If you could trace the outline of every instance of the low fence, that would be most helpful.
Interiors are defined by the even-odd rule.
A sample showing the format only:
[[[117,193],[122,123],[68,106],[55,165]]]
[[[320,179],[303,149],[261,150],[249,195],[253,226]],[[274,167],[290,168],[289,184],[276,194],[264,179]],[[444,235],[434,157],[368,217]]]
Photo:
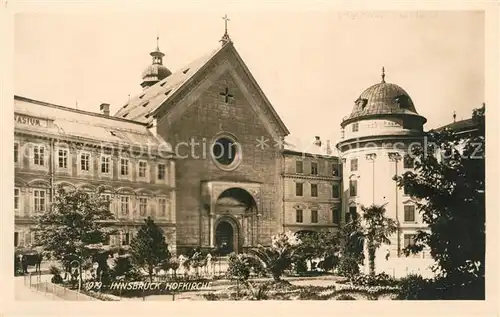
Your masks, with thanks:
[[[166,271],[162,270],[158,271],[155,277],[156,281],[165,281],[179,279],[196,279],[201,278],[212,279],[216,279],[225,278],[228,267],[228,263],[226,259],[222,259],[207,264],[207,265],[200,267],[188,267],[190,268],[180,267],[175,271],[171,269]]]
[[[425,278],[431,278],[435,276],[435,274],[430,267],[435,263],[431,258],[399,258],[397,259],[391,259],[388,261],[380,261],[376,266],[377,272],[383,272],[396,278],[401,278],[407,276],[411,274],[416,274],[420,275]]]
[[[42,281],[42,275],[38,274],[29,274],[24,276],[24,284],[32,289],[44,294],[49,297],[51,296],[70,301],[94,301],[99,300],[84,294],[78,291],[72,290],[62,286],[46,281]]]

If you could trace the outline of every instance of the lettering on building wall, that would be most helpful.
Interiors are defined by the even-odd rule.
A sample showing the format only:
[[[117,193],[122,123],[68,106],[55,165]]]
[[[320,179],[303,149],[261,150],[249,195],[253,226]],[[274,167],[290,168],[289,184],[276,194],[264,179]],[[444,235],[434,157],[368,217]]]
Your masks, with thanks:
[[[397,127],[401,127],[402,124],[400,122],[394,121],[384,121],[384,126]]]
[[[15,124],[21,124],[33,126],[46,126],[46,121],[38,118],[22,115],[17,115],[17,113],[14,117]]]

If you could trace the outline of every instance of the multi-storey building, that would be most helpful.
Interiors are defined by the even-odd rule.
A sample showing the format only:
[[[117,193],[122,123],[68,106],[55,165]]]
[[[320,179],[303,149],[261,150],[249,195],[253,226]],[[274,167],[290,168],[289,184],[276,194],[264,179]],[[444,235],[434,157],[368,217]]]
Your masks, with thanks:
[[[57,184],[92,191],[103,185],[121,235],[111,238],[110,244],[127,245],[143,218],[150,216],[165,230],[172,251],[182,252],[191,247],[211,248],[223,246],[228,253],[270,243],[272,235],[284,230],[299,231],[335,230],[363,205],[386,204],[387,215],[399,221],[398,232],[391,238],[390,257],[398,258],[417,230],[426,227],[416,210],[414,203],[404,190],[397,187],[393,177],[413,168],[413,161],[404,158],[413,143],[422,141],[426,119],[418,114],[409,95],[399,86],[383,81],[365,90],[357,100],[350,116],[342,121],[342,139],[337,145],[341,157],[332,156],[329,141],[324,144],[317,136],[313,146],[304,151],[288,147],[284,141],[289,132],[225,33],[220,47],[173,73],[162,64],[164,55],[158,48],[151,53],[153,61],[142,74],[141,92],[127,101],[112,117],[109,113],[109,105],[101,104],[101,113],[88,112],[15,96],[15,142],[14,147],[15,181],[15,246],[29,245],[33,238],[29,229],[33,224],[33,215],[49,209]],[[387,250],[380,249],[377,258],[385,259]]]
[[[317,151],[309,151],[310,153],[289,149],[283,150],[283,162],[284,166],[283,179],[284,191],[283,202],[284,229],[294,232],[305,232],[321,230],[335,230],[340,225],[341,217],[341,167],[337,156],[332,156],[328,141],[326,148],[322,148],[321,139],[317,137],[312,146],[317,147]]]
[[[164,229],[168,241],[173,241],[170,246],[175,253],[175,164],[170,147],[159,138],[155,137],[144,124],[110,116],[108,104],[101,104],[102,114],[88,112],[15,96],[14,100],[15,108],[14,118],[15,126],[14,158],[15,172],[14,204],[15,222],[14,243],[16,247],[24,247],[32,244],[34,237],[29,228],[34,225],[33,215],[49,210],[57,188],[60,185],[70,190],[77,188],[92,192],[101,186],[110,202],[110,208],[116,219],[115,224],[120,233],[110,238],[109,244],[118,245],[128,245],[138,227],[149,215]]]
[[[390,238],[391,244],[385,248],[378,249],[376,259],[403,257],[402,249],[412,242],[413,237],[416,232],[427,227],[416,210],[415,203],[404,189],[398,187],[393,178],[413,169],[414,161],[410,154],[412,146],[423,143],[425,133],[422,127],[427,120],[418,114],[412,101],[407,92],[397,85],[385,82],[385,75],[383,71],[381,82],[366,89],[357,100],[350,115],[342,120],[342,139],[337,145],[343,165],[343,188],[342,205],[344,221],[356,213],[361,213],[361,206],[384,205],[387,211],[386,215],[396,220],[398,224],[397,232]],[[425,253],[421,253],[420,257],[425,257]]]

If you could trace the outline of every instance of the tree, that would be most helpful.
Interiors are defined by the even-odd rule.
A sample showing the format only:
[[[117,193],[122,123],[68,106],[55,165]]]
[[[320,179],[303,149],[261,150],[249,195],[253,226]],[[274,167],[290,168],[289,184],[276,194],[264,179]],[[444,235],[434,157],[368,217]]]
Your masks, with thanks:
[[[362,217],[364,224],[362,230],[358,235],[367,245],[370,275],[375,275],[375,258],[376,250],[383,244],[390,244],[389,237],[397,231],[397,224],[394,220],[385,216],[385,205],[382,206],[374,204],[368,207],[361,206],[363,213]]]
[[[285,270],[289,269],[297,256],[298,245],[300,244],[300,240],[291,232],[284,232],[276,235],[272,237],[272,242],[270,247],[260,246],[256,249],[251,250],[251,254],[260,262],[262,266],[273,278],[275,282],[279,282]]]
[[[304,232],[297,235],[301,242],[297,247],[297,262],[294,264],[299,265],[306,261],[312,261],[312,259],[319,258],[321,259],[320,265],[323,269],[328,270],[334,267],[338,263],[339,247],[339,240],[338,233],[324,230],[325,231],[313,232]]]
[[[152,282],[152,278],[155,268],[161,265],[170,258],[170,255],[163,231],[149,216],[140,228],[136,236],[131,240],[130,253],[134,262],[139,266],[145,269],[148,273],[150,281]]]
[[[106,198],[101,195],[102,189],[92,193],[85,192],[80,190],[71,190],[67,191],[59,185],[51,207],[48,211],[39,215],[35,216],[36,224],[34,228],[35,236],[35,245],[42,247],[45,253],[54,258],[62,262],[66,267],[76,260],[82,266],[94,255],[98,248],[104,249],[102,245],[109,235],[113,234],[115,231],[112,227],[113,214],[109,211],[109,203]],[[81,279],[81,269],[80,272],[80,281]]]
[[[358,213],[350,215],[349,221],[342,226],[338,233],[337,237],[338,243],[339,253],[342,258],[349,258],[360,264],[364,261],[363,246],[363,229],[361,223],[361,218]]]
[[[430,230],[417,232],[412,245],[404,250],[406,254],[419,252],[428,245],[431,255],[436,262],[439,275],[446,283],[448,290],[446,294],[454,294],[458,297],[484,299],[485,247],[485,118],[484,104],[482,108],[474,110],[472,120],[476,128],[475,132],[467,134],[450,131],[432,131],[428,133],[426,142],[421,146],[414,147],[411,152],[415,159],[415,172],[407,172],[396,179],[399,186],[404,187],[415,200],[417,209]],[[469,285],[466,291],[463,285]],[[450,289],[455,289],[459,294]]]

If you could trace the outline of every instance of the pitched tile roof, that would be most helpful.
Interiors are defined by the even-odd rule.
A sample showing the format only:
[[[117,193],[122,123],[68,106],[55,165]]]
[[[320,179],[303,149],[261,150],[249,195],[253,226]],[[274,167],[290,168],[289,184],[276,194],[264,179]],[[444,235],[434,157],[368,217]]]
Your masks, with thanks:
[[[114,116],[117,117],[124,118],[148,124],[152,123],[153,118],[148,115],[154,111],[179,89],[183,86],[183,84],[193,76],[219,52],[222,47],[219,48],[201,57],[175,72],[169,76],[143,91],[142,93],[136,96],[118,110]]]
[[[444,126],[443,126],[433,130],[436,131],[440,131],[447,130],[455,132],[459,132],[471,130],[474,130],[478,128],[478,123],[471,118],[463,120],[454,122]]]
[[[104,142],[125,144],[132,145],[156,145],[165,144],[161,138],[156,136],[151,133],[145,124],[96,113],[61,106],[48,103],[19,96],[15,96],[15,114],[30,116],[47,120],[53,122],[50,124],[44,124],[39,126],[31,125],[16,125],[15,129],[44,135],[49,134],[63,137],[74,138]]]

